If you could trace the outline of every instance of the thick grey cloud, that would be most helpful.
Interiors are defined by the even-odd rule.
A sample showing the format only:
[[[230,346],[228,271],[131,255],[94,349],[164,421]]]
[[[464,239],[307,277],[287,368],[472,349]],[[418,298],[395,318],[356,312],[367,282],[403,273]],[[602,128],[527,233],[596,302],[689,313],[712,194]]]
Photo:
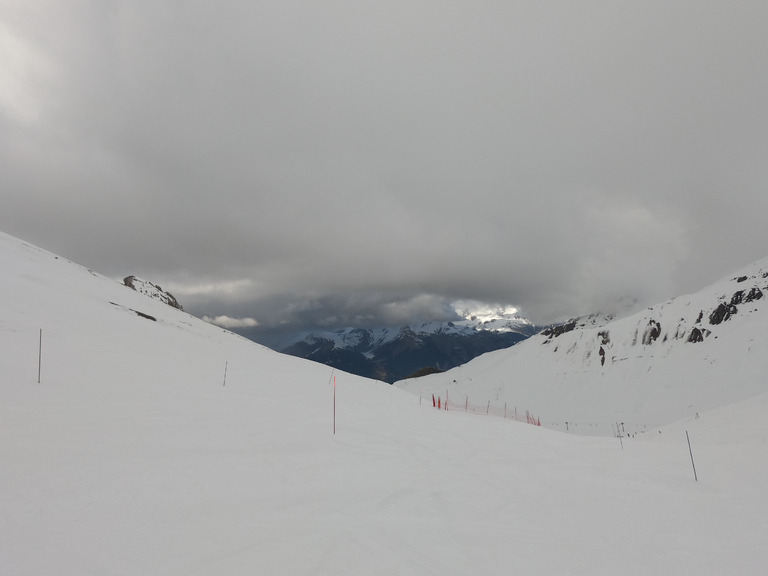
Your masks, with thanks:
[[[235,321],[250,318],[262,327],[296,322],[323,325],[450,317],[450,300],[472,299],[516,306],[539,323],[603,308],[623,297],[650,304],[698,287],[768,253],[768,162],[767,4],[763,1],[533,2],[347,2],[199,2],[99,1],[70,3],[36,1],[0,4],[0,228],[112,276],[138,274],[172,289],[189,311]]]

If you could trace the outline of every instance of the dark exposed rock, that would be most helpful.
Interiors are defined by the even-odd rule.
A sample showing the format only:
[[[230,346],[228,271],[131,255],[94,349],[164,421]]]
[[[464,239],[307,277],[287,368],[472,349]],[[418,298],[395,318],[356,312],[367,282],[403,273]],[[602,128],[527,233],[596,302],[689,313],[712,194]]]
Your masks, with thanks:
[[[121,309],[124,309],[134,313],[140,317],[153,321],[157,321],[156,318],[150,315],[131,308],[128,308],[122,305],[115,302],[110,301],[110,305],[111,304]]]
[[[737,314],[737,307],[731,304],[727,305],[725,303],[721,303],[709,316],[710,325],[718,325],[727,320],[733,315]]]
[[[172,294],[164,290],[158,285],[140,279],[132,275],[126,277],[123,281],[124,285],[136,291],[144,294],[152,298],[163,302],[176,309],[183,310],[182,306]]]
[[[605,330],[598,333],[598,336],[602,345],[606,345],[611,342],[610,341],[610,335],[608,330]]]
[[[740,283],[746,281],[748,278],[748,276],[741,276],[737,278],[736,277],[736,281]]]
[[[703,316],[703,309],[699,314],[695,323],[698,324],[700,324],[702,320]]]
[[[731,299],[730,304],[735,306],[741,303],[742,303],[744,295],[744,291],[742,290],[734,293]]]
[[[576,328],[577,324],[577,319],[572,319],[565,323],[550,327],[542,331],[542,334],[550,338],[557,337],[565,333],[572,331]]]
[[[694,327],[688,337],[687,342],[692,343],[703,342],[704,338],[702,331],[698,327]]]
[[[651,344],[660,336],[661,332],[661,327],[660,323],[652,319],[651,318],[643,335],[642,340],[642,344],[647,345]]]
[[[747,294],[745,298],[744,297],[744,302],[747,303],[757,300],[762,299],[763,295],[762,291],[757,287],[753,287]]]

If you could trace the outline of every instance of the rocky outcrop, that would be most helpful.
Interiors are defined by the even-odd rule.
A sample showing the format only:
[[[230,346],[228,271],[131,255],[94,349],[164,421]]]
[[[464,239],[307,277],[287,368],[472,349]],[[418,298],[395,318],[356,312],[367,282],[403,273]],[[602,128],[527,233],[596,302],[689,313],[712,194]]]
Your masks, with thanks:
[[[648,324],[643,334],[642,341],[643,345],[648,345],[652,344],[656,340],[657,340],[661,333],[661,327],[660,323],[652,319],[651,319]]]
[[[132,275],[126,277],[123,281],[124,285],[136,291],[146,295],[152,298],[160,301],[176,309],[183,310],[183,307],[171,293],[163,290],[160,286],[144,280],[140,279]]]
[[[572,319],[567,322],[547,328],[541,332],[542,334],[547,337],[547,340],[551,340],[552,338],[556,338],[564,334],[572,331],[576,328],[577,324],[577,319]]]
[[[694,343],[703,342],[705,337],[712,333],[706,329],[701,329],[694,327],[691,331],[686,341],[686,342],[690,343]]]
[[[635,320],[601,324],[597,315],[581,317],[543,330],[538,338],[541,344],[550,344],[553,354],[581,356],[585,367],[599,361],[600,371],[607,372],[613,366],[646,354],[665,357],[674,353],[677,348],[715,340],[733,331],[741,318],[758,311],[767,300],[763,294],[768,291],[768,272],[764,265],[752,273],[723,282],[704,297],[697,295],[693,298],[683,297],[669,301],[634,315]],[[646,352],[632,350],[641,347],[651,348]],[[728,327],[721,325],[730,320]]]
[[[712,312],[709,316],[709,321],[711,325],[718,325],[725,321],[729,320],[732,315],[736,314],[737,310],[736,305],[727,305],[724,303],[720,303]]]

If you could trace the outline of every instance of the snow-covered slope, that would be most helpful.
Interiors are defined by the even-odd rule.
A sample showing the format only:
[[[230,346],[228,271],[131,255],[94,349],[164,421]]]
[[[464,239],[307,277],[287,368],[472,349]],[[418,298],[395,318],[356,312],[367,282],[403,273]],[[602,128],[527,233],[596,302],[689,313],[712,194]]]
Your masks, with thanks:
[[[613,320],[597,317],[577,319],[543,332],[512,348],[487,354],[449,372],[397,384],[404,389],[447,395],[460,405],[468,398],[497,405],[505,403],[530,410],[540,418],[543,426],[590,434],[612,434],[618,421],[627,433],[633,433],[694,415],[699,412],[768,391],[768,296],[768,258],[751,265],[735,274],[692,295],[679,297],[622,319]]]
[[[19,240],[0,235],[0,575],[117,575],[368,574],[462,575],[519,572],[530,574],[759,574],[768,563],[765,478],[768,473],[766,397],[706,413],[689,425],[699,480],[694,482],[682,428],[678,424],[644,439],[625,439],[623,451],[614,438],[582,438],[528,425],[437,410],[392,386],[336,372],[337,389],[329,368],[273,352]]]

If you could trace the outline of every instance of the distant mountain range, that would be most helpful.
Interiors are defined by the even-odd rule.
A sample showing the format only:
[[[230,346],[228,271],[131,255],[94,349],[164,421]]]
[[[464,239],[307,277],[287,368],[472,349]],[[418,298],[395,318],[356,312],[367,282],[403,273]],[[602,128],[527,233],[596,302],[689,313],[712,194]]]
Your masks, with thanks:
[[[347,328],[331,331],[300,333],[275,348],[284,353],[308,359],[359,375],[386,381],[390,383],[419,373],[443,371],[465,363],[481,354],[514,345],[537,332],[537,328],[514,309],[476,312],[469,310],[459,311],[463,319],[452,322],[430,322],[393,328]]]

